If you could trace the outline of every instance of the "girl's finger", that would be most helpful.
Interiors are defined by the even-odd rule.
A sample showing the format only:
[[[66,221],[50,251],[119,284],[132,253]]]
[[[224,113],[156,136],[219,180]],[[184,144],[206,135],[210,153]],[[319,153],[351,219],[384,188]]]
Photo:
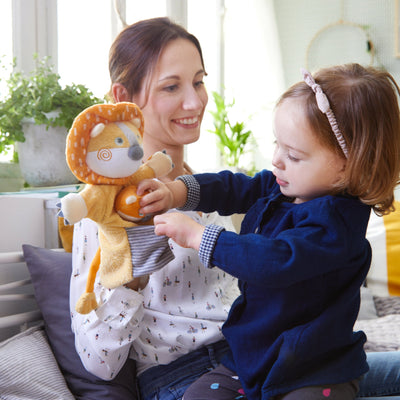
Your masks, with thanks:
[[[137,189],[137,193],[138,195],[142,195],[147,191],[153,191],[159,188],[159,182],[153,179],[145,179],[139,183]]]

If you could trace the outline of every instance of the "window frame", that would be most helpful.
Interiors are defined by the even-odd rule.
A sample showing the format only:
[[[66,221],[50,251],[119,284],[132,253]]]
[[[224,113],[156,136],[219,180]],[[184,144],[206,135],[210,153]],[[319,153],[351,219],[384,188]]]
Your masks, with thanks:
[[[26,72],[32,70],[35,66],[31,54],[38,54],[39,58],[49,56],[51,59],[56,71],[58,70],[58,40],[57,17],[57,1],[51,0],[34,0],[30,1],[22,0],[12,0],[12,23],[13,57],[17,59],[17,65],[19,69]],[[167,7],[167,15],[187,28],[187,0],[165,0]],[[112,30],[110,31],[113,39],[120,30],[122,25],[115,8],[118,7],[120,13],[123,18],[125,17],[126,3],[127,0],[110,0],[111,11],[110,14]]]
[[[57,2],[50,0],[35,0],[31,1],[19,0],[12,0],[12,22],[13,56],[17,61],[17,67],[21,70],[27,72],[31,71],[36,65],[31,54],[37,54],[41,58],[45,56],[50,56],[54,64],[56,71],[57,69]]]

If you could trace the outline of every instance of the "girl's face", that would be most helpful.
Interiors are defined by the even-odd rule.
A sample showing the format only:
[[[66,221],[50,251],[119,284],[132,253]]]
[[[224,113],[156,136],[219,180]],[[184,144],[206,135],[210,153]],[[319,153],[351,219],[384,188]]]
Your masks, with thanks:
[[[141,109],[145,120],[145,130],[144,137],[147,142],[152,141],[155,146],[161,149],[176,145],[182,145],[192,143],[198,140],[200,133],[200,127],[208,99],[203,80],[205,73],[201,61],[200,55],[194,44],[184,39],[178,39],[169,43],[162,52],[151,77],[144,82],[142,91],[138,99],[134,97],[133,101],[139,105],[144,104]]]
[[[275,127],[276,147],[273,159],[274,172],[281,191],[286,196],[295,198],[295,203],[301,203],[330,193],[336,184],[342,179],[345,166],[345,160],[319,142],[312,131],[305,117],[301,99],[293,98],[287,98],[277,107],[274,122]]]

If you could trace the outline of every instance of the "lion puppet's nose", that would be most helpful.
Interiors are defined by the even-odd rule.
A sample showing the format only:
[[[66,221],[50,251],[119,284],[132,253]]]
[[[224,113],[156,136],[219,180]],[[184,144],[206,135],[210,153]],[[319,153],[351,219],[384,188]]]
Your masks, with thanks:
[[[128,151],[128,155],[130,159],[134,160],[138,160],[142,158],[144,154],[142,147],[140,145],[136,144],[136,145],[131,146]]]

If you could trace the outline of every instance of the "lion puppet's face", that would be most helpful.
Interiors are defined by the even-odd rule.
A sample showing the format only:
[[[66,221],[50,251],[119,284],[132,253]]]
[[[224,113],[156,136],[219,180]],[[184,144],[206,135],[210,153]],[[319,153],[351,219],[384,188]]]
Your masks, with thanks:
[[[141,166],[143,157],[142,139],[134,120],[129,122],[118,122],[110,123],[106,125],[102,123],[96,125],[92,130],[90,135],[91,137],[87,149],[86,163],[90,169],[99,175],[110,178],[124,178],[130,176]]]
[[[115,104],[100,104],[92,106],[84,110],[76,117],[67,137],[66,156],[68,164],[73,174],[81,181],[90,184],[101,184],[124,185],[129,182],[129,177],[138,170],[142,163],[143,154],[142,141],[144,126],[143,116],[138,106],[132,103],[124,102]]]

